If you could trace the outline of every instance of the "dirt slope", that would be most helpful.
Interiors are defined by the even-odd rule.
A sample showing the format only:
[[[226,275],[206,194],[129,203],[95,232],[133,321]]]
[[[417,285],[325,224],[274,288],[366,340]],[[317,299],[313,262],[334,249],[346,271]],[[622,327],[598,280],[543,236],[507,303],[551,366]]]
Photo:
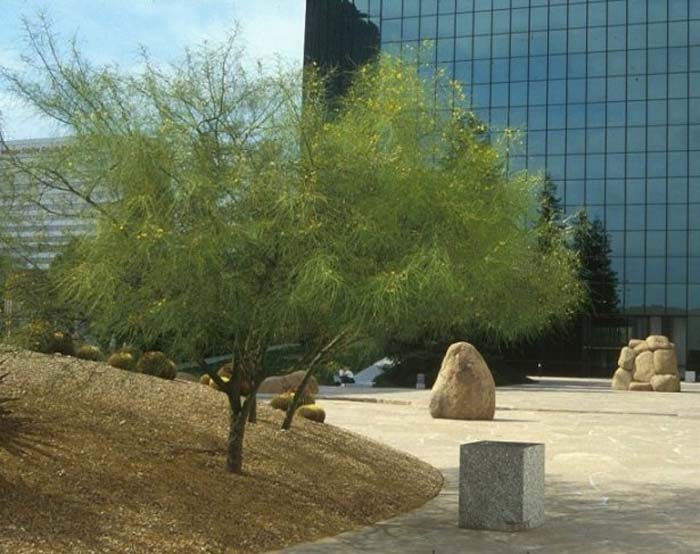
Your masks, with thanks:
[[[260,407],[258,424],[250,426],[246,440],[245,476],[224,473],[224,443],[227,430],[227,410],[224,396],[200,384],[167,381],[114,369],[101,363],[22,352],[9,355],[0,348],[0,360],[8,358],[0,373],[10,372],[0,392],[15,396],[11,418],[0,421],[0,552],[25,553],[229,553],[265,551],[334,534],[383,519],[420,506],[439,491],[443,480],[437,471],[418,460],[339,429],[302,420],[288,434],[278,431],[282,413]]]

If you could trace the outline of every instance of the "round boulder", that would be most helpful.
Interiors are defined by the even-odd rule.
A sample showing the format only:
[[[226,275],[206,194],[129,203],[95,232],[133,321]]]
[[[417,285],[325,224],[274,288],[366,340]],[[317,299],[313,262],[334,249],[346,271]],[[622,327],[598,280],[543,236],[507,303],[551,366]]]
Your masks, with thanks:
[[[264,380],[260,386],[258,392],[265,394],[281,394],[290,390],[294,391],[302,381],[306,372],[303,370],[300,370],[284,375],[269,377]],[[313,396],[318,394],[319,389],[318,384],[315,378],[311,376],[305,387],[305,394]]]
[[[646,342],[650,350],[665,349],[671,349],[671,344],[668,338],[664,336],[658,335],[652,335],[646,338]]]
[[[635,368],[633,374],[634,381],[649,383],[653,375],[655,374],[654,369],[654,354],[650,351],[644,351],[637,355],[635,359]]]
[[[283,393],[288,392],[289,388],[285,379],[281,376],[273,376],[265,379],[261,385],[258,392],[265,394],[276,394],[278,395]]]
[[[671,375],[675,376],[678,374],[677,357],[675,350],[671,349],[661,349],[653,352],[653,360],[655,372],[656,375]]]
[[[651,380],[650,384],[655,392],[680,392],[681,389],[680,380],[676,375],[655,375]]]
[[[620,354],[618,361],[618,367],[629,371],[634,370],[634,362],[636,354],[631,348],[627,347],[623,347]]]
[[[614,374],[612,378],[612,389],[617,390],[627,391],[632,380],[632,373],[628,371],[623,368],[618,368]]]
[[[631,339],[628,344],[629,349],[633,349],[637,346],[645,342],[644,340],[636,339]]]
[[[635,354],[636,355],[650,350],[649,345],[645,342],[647,341],[641,341],[632,348]]]
[[[466,342],[458,342],[449,347],[442,363],[441,368],[431,392],[430,403],[430,413],[433,418],[439,418],[469,420],[493,420],[495,412],[495,383],[491,372],[482,356],[474,346]]]
[[[631,383],[628,390],[631,391],[636,391],[651,392],[653,389],[651,384],[650,383],[646,383],[638,382],[635,381]]]

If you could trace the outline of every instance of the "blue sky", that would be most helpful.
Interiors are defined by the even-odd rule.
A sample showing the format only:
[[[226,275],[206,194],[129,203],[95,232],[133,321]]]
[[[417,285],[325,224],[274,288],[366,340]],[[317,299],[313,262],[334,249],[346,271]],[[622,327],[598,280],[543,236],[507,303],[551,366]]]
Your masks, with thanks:
[[[301,67],[303,51],[304,15],[305,0],[0,0],[0,65],[17,68],[22,47],[21,16],[33,17],[40,11],[45,11],[53,21],[55,31],[65,40],[77,35],[82,51],[95,63],[116,63],[127,69],[137,64],[139,45],[145,46],[156,60],[167,62],[176,59],[186,46],[198,44],[205,40],[218,41],[237,23],[241,26],[243,44],[251,58],[272,62],[279,55],[286,64]],[[58,130],[12,98],[6,91],[0,89],[0,109],[3,131],[9,139],[39,138],[58,134]]]

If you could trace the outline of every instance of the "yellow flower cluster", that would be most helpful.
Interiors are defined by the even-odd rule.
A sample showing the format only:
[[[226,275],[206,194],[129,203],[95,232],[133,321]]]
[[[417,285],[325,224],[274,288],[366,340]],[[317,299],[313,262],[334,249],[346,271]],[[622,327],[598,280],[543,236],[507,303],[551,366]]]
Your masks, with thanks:
[[[151,305],[148,309],[148,313],[150,314],[154,314],[161,310],[165,304],[165,299],[160,299]]]
[[[141,232],[136,235],[136,240],[146,240],[150,238],[156,240],[162,238],[166,231],[162,228],[158,228],[152,233],[148,233],[144,231]]]

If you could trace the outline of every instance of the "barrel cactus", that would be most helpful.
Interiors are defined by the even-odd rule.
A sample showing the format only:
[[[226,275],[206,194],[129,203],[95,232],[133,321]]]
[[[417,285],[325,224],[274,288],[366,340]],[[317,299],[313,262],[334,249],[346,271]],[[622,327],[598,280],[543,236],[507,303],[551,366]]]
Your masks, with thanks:
[[[305,405],[300,407],[295,411],[296,415],[310,420],[316,422],[320,423],[324,423],[326,415],[324,409],[317,405]]]
[[[80,359],[95,361],[100,361],[104,359],[103,354],[99,347],[92,345],[82,345],[77,349],[76,353],[76,357]]]
[[[218,391],[220,391],[221,390],[217,383],[214,380],[210,378],[209,381],[209,386],[214,389]],[[220,376],[220,377],[224,384],[228,383],[230,379],[229,378],[229,377],[224,376]]]
[[[270,402],[270,406],[275,409],[286,411],[288,408],[294,397],[294,392],[288,391],[272,398]],[[298,406],[311,405],[315,402],[313,397],[309,395],[305,395],[300,397],[297,403]]]
[[[234,373],[233,364],[230,362],[223,365],[216,371],[219,376],[224,382],[228,382],[232,378]],[[251,387],[250,383],[248,379],[242,378],[240,384],[240,392],[241,396],[248,396],[251,391]],[[209,385],[219,391],[219,387],[212,381],[210,381]]]
[[[108,358],[107,363],[111,366],[120,369],[128,371],[134,371],[136,364],[134,357],[131,353],[127,352],[116,352]]]
[[[62,331],[54,331],[49,337],[46,352],[51,354],[56,353],[68,356],[74,356],[76,352],[73,340],[69,333]]]
[[[146,351],[139,359],[136,365],[136,371],[144,374],[171,380],[176,378],[176,364],[168,358],[163,352],[157,351]]]

